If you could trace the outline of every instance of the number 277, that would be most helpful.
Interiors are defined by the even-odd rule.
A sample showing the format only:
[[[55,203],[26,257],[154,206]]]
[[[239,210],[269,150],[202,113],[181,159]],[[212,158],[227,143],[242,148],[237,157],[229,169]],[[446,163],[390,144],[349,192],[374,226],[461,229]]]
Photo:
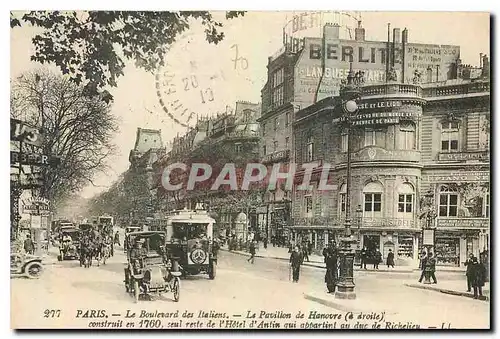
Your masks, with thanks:
[[[62,310],[52,310],[46,309],[44,312],[44,317],[47,318],[56,318],[60,317],[61,311]]]

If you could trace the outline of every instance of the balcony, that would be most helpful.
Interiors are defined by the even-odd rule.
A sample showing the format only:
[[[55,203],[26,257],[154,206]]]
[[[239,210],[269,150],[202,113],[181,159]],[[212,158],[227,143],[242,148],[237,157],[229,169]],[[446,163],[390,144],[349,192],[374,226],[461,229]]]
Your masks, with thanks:
[[[424,89],[423,92],[424,97],[429,97],[428,101],[429,100],[441,100],[445,97],[457,97],[480,96],[485,94],[489,95],[490,91],[490,85],[489,81],[481,81],[479,82],[470,82],[459,84],[444,86],[432,87]]]
[[[387,84],[371,85],[362,87],[362,95],[363,99],[390,98],[392,97],[397,98],[405,97],[404,98],[422,98],[422,89],[419,85],[407,84],[389,83]]]
[[[354,162],[407,162],[420,163],[420,152],[415,150],[386,150],[382,148],[374,146],[368,146],[356,152],[351,153],[351,160],[354,164]],[[347,153],[342,153],[338,155],[338,163],[342,164],[347,162]]]

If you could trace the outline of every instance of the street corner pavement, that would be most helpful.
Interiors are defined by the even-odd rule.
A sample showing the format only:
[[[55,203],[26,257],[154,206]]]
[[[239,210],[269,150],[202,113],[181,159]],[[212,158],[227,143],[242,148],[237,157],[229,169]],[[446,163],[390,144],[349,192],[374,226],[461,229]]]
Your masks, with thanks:
[[[413,288],[433,291],[451,295],[459,296],[467,298],[471,298],[474,299],[474,296],[472,292],[463,291],[455,286],[451,286],[448,284],[442,284],[438,282],[437,284],[427,284],[410,282],[405,284],[405,286]],[[483,289],[483,295],[478,297],[478,300],[489,301],[489,289]]]

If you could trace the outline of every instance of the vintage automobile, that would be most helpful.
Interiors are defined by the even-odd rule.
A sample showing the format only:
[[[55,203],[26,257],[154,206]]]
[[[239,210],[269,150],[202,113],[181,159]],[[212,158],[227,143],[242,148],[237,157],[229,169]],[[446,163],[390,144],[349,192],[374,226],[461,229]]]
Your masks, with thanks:
[[[207,273],[210,279],[215,279],[216,275],[218,245],[213,242],[213,226],[215,222],[204,209],[198,208],[194,210],[178,210],[167,215],[166,230],[166,246],[168,251],[175,260],[179,263],[181,271],[185,275],[196,275],[202,273]]]
[[[74,228],[67,228],[61,231],[60,242],[60,248],[59,246],[60,253],[58,256],[58,261],[67,260],[78,260],[80,255],[80,229]]]
[[[23,253],[11,253],[11,257],[10,268],[11,276],[26,276],[33,279],[38,279],[42,275],[43,269],[42,261],[41,257]]]
[[[160,295],[167,292],[172,292],[174,301],[178,303],[180,296],[180,272],[173,267],[179,267],[170,256],[165,247],[165,232],[159,231],[128,232],[125,240],[129,249],[127,252],[127,263],[124,269],[125,278],[124,282],[127,293],[133,293],[136,303],[142,295],[147,299],[151,300],[154,294]],[[135,247],[136,242],[143,244],[140,251]]]

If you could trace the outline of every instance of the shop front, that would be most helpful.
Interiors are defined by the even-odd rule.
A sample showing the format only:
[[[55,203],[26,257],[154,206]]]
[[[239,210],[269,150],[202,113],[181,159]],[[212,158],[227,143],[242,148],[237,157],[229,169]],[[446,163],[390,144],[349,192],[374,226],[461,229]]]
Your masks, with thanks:
[[[331,227],[323,226],[310,226],[306,227],[296,226],[292,226],[290,229],[290,233],[291,239],[294,244],[300,244],[311,243],[312,247],[312,252],[315,254],[322,255],[323,248],[327,247],[328,243],[333,239],[337,240],[337,244],[339,244],[338,235],[340,233]]]
[[[367,230],[361,231],[360,242],[360,248],[365,248],[369,256],[373,256],[378,249],[381,253],[384,264],[386,260],[389,252],[394,253],[395,263],[398,266],[417,266],[418,264],[419,231],[415,230],[393,230],[381,231]]]

